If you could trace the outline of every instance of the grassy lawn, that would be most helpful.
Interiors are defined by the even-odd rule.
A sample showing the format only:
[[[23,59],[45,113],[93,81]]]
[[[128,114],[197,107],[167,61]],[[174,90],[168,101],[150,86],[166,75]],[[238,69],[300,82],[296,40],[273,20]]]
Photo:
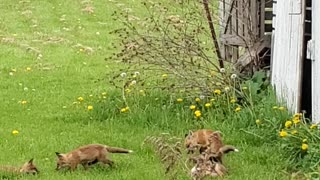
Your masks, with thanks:
[[[157,94],[138,102],[144,105],[148,104],[148,108],[138,110],[140,105],[135,105],[137,110],[125,115],[119,114],[117,108],[113,105],[121,100],[113,97],[119,96],[119,92],[113,90],[104,79],[107,72],[118,66],[104,60],[112,52],[111,48],[114,38],[108,32],[118,25],[111,20],[111,14],[116,5],[107,0],[96,0],[93,4],[95,13],[91,14],[81,10],[86,6],[79,1],[51,0],[34,1],[20,0],[0,1],[0,93],[2,109],[0,113],[0,140],[1,148],[0,165],[19,165],[31,158],[35,158],[35,162],[42,173],[38,176],[27,176],[22,179],[154,179],[166,179],[162,165],[150,147],[140,146],[147,135],[155,135],[165,132],[182,137],[190,129],[196,128],[191,122],[181,120],[175,112],[167,111],[153,98],[161,94]],[[277,148],[264,143],[256,143],[249,141],[251,136],[234,128],[231,123],[222,123],[221,118],[214,118],[206,124],[206,128],[218,129],[223,132],[225,142],[236,146],[240,149],[240,153],[227,155],[225,159],[227,166],[230,170],[230,175],[225,179],[287,179],[281,171],[283,167]],[[99,143],[131,149],[136,153],[127,155],[117,154],[111,155],[116,164],[114,168],[104,168],[98,166],[86,172],[80,168],[74,173],[55,172],[56,161],[55,151],[66,152],[81,145],[89,143]],[[122,0],[123,3],[139,4],[137,0]],[[84,98],[83,102],[74,104],[80,96]],[[12,130],[19,130],[19,135],[12,135]],[[91,112],[86,109],[88,105],[95,107]],[[183,173],[178,179],[189,179]],[[105,101],[102,93],[107,92]],[[168,96],[164,95],[163,100]]]

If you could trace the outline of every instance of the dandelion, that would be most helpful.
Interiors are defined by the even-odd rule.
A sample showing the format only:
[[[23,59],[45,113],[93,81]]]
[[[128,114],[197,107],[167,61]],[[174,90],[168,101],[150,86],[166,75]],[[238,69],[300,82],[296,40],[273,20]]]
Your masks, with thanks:
[[[310,127],[310,129],[315,129],[319,126],[316,124],[312,124]]]
[[[167,74],[163,74],[162,77],[164,79],[165,79],[169,76]]]
[[[303,143],[307,143],[307,139],[303,139],[302,141]]]
[[[231,79],[236,79],[237,77],[237,75],[236,74],[232,74],[231,77]]]
[[[298,134],[298,131],[296,130],[292,130],[294,131],[291,131],[292,136],[293,135]]]
[[[198,98],[203,99],[206,97],[204,95],[199,95],[201,96]]]
[[[129,111],[129,107],[124,107],[126,108],[123,108],[119,111],[122,113],[124,113]]]
[[[93,110],[93,106],[91,105],[90,104],[87,108],[89,112],[90,111]]]
[[[223,89],[227,92],[230,90],[230,87],[227,86]]]
[[[134,81],[131,81],[130,85],[135,85],[137,83],[136,80],[132,80]]]
[[[22,106],[23,105],[27,104],[27,102],[28,101],[24,100],[22,101],[21,102]]]
[[[293,121],[294,124],[296,124],[300,123],[300,119],[294,118]]]
[[[230,103],[236,103],[236,99],[234,98],[233,97],[230,101]]]
[[[285,109],[285,107],[281,106],[278,108],[280,111],[284,111]]]
[[[94,95],[90,94],[89,97],[92,98],[93,96]]]
[[[255,121],[257,125],[260,125],[262,123],[260,119],[258,119]]]
[[[197,118],[201,117],[201,111],[198,110],[194,112],[194,113]]]
[[[221,94],[221,90],[217,89],[215,91],[214,89],[214,94],[220,95]]]
[[[12,76],[14,75],[13,72],[9,72],[9,75]]]
[[[31,69],[32,68],[28,67],[27,66],[26,71],[31,71]]]
[[[195,100],[196,102],[200,102],[202,100],[200,98],[196,98]]]
[[[102,92],[101,94],[102,96],[106,96],[108,94],[106,92]],[[90,96],[92,96],[91,94]]]
[[[134,71],[134,75],[138,76],[139,74],[140,76],[140,72],[136,71],[135,73]]]
[[[79,51],[82,52],[85,50],[82,48],[80,48]]]
[[[286,128],[290,128],[292,126],[292,122],[293,121],[289,120],[285,122],[285,126]]]
[[[96,35],[100,35],[100,32],[96,32]]]
[[[273,106],[272,109],[274,110],[278,109],[278,106]]]
[[[240,112],[241,111],[241,107],[237,107],[235,110],[235,112]]]
[[[19,133],[19,131],[17,130],[13,130],[12,133],[14,135],[18,135]]]
[[[77,98],[79,102],[81,102],[85,99],[83,97],[79,97]]]
[[[124,72],[119,75],[123,78],[124,78],[128,75]]]
[[[196,106],[195,105],[191,105],[190,108],[191,110],[195,110],[196,108]]]
[[[24,87],[24,91],[28,91],[28,87]]]
[[[178,102],[180,103],[184,101],[183,100],[182,98],[178,98],[177,101]]]
[[[224,73],[225,71],[224,67],[223,69],[222,67],[220,70],[220,73]]]
[[[211,103],[206,103],[205,106],[207,108],[211,107],[212,106]]]
[[[131,91],[130,89],[125,89],[125,92],[129,94]]]
[[[287,136],[288,135],[287,131],[283,130],[279,132],[279,136],[282,137],[282,138]]]
[[[292,116],[295,118],[301,118],[302,117],[302,113],[297,113]]]
[[[301,149],[304,151],[308,150],[308,144],[304,143],[301,145]]]

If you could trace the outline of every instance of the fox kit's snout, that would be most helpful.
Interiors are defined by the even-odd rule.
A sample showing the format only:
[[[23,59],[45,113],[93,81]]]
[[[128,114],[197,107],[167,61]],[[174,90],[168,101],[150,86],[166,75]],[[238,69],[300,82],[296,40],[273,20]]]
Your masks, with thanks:
[[[86,145],[78,148],[68,153],[64,154],[57,152],[56,151],[57,161],[57,165],[56,170],[59,170],[65,168],[70,168],[70,170],[75,170],[80,163],[86,170],[90,166],[99,162],[100,162],[106,165],[112,166],[114,162],[106,157],[108,153],[130,153],[134,152],[131,150],[120,148],[114,147],[110,147],[105,145],[97,144],[89,144],[91,145]]]

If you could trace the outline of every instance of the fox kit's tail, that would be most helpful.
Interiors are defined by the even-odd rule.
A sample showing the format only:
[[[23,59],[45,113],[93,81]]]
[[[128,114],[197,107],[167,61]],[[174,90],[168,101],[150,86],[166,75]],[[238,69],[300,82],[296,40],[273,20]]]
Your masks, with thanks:
[[[112,147],[106,146],[107,151],[111,153],[131,153],[134,151],[130,150],[116,147]]]
[[[229,145],[226,145],[222,147],[219,149],[219,152],[223,153],[221,154],[226,154],[230,152],[239,152],[239,150],[233,146]]]

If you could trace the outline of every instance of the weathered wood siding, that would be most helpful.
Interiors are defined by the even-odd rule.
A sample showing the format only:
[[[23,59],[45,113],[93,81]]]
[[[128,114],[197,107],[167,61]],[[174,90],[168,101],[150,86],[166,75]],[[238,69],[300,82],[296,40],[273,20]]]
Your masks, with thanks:
[[[296,112],[300,110],[300,104],[301,86],[303,45],[304,23],[304,0],[277,0],[277,4],[275,10],[276,14],[274,28],[275,28],[274,32],[273,45],[274,45],[272,55],[272,85],[275,87],[277,96],[280,101],[285,101],[288,107],[291,112]]]
[[[320,23],[317,19],[320,15],[320,1],[318,0],[313,0],[312,3],[312,19],[313,17],[312,26],[312,38],[313,46],[312,51],[313,49],[313,55],[311,59],[312,59],[312,118],[313,122],[320,122],[320,50],[319,52],[320,46]]]

